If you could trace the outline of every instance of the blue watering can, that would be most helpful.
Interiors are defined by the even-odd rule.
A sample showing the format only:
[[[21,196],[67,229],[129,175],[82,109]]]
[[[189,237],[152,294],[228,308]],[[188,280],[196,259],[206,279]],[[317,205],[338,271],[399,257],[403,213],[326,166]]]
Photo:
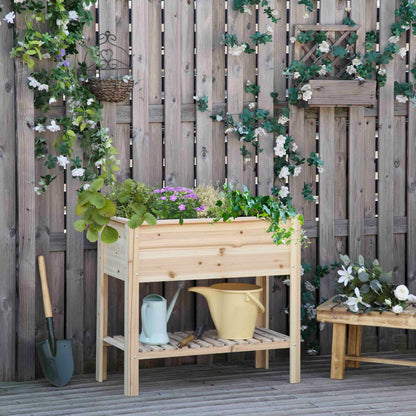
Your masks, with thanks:
[[[167,324],[180,292],[184,286],[184,282],[180,282],[171,302],[168,308],[167,305],[167,300],[162,296],[155,294],[148,295],[143,299],[143,303],[141,309],[142,327],[142,331],[138,340],[144,344],[155,345],[167,344],[170,341],[167,333]]]

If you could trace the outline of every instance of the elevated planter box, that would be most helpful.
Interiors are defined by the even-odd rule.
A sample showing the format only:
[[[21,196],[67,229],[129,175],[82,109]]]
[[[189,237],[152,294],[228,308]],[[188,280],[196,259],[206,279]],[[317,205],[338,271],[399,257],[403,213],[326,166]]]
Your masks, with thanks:
[[[309,102],[309,107],[343,107],[356,106],[371,107],[376,104],[376,91],[377,81],[366,81],[362,83],[355,80],[324,80],[311,80],[310,83],[312,91],[312,98]]]
[[[180,226],[178,220],[160,220],[156,226],[143,225],[134,230],[129,228],[125,218],[113,218],[109,224],[119,232],[120,238],[116,243],[109,245],[98,243],[97,317],[97,381],[106,380],[106,365],[107,347],[113,346],[124,351],[125,363],[125,395],[138,395],[139,360],[143,359],[256,350],[256,368],[268,368],[268,349],[290,348],[290,382],[300,382],[300,224],[298,220],[288,221],[283,227],[292,227],[294,231],[291,244],[274,245],[271,234],[266,232],[268,225],[264,220],[248,217],[226,222],[212,223],[212,219],[188,219]],[[149,282],[166,282],[192,280],[249,277],[254,277],[263,290],[261,300],[266,307],[266,312],[258,317],[257,329],[252,340],[233,341],[217,339],[214,334],[200,345],[195,343],[183,349],[177,349],[178,333],[169,334],[170,340],[169,344],[153,347],[139,344],[139,284]],[[269,282],[267,276],[289,275],[291,279],[290,294],[290,336],[279,334],[268,329]],[[125,284],[125,311],[124,336],[108,333],[108,276],[122,280]]]

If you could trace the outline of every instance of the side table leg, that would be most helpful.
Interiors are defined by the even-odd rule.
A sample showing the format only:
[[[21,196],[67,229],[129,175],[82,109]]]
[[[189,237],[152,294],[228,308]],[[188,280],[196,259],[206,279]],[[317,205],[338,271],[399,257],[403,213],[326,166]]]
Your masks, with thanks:
[[[261,286],[263,290],[260,294],[260,302],[265,306],[265,312],[262,314],[258,314],[257,322],[256,326],[258,327],[269,328],[269,281],[268,276],[260,276],[256,278],[256,285]],[[255,368],[269,369],[269,352],[267,349],[262,351],[255,351]]]
[[[348,334],[348,356],[354,356],[358,357],[361,355],[362,337],[362,326],[358,325],[349,325]],[[353,368],[360,368],[360,362],[356,361],[352,361],[346,360],[346,367]]]
[[[330,379],[337,379],[341,380],[344,379],[345,367],[346,338],[346,324],[335,324],[334,322],[333,327],[332,349],[331,364],[331,368]]]
[[[125,302],[124,335],[125,340],[124,363],[124,394],[128,396],[137,396],[139,393],[139,312],[139,278],[135,276],[130,275],[128,279],[125,283]]]

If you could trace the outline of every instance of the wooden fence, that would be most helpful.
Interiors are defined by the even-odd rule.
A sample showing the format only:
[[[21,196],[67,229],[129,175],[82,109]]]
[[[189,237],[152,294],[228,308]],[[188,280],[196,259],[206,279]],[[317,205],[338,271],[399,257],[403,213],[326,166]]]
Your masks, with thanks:
[[[267,23],[262,13],[242,14],[233,10],[231,1],[217,0],[100,0],[96,11],[97,25],[85,30],[88,43],[96,43],[96,33],[116,33],[118,45],[132,52],[132,76],[138,82],[131,99],[119,105],[105,103],[104,122],[115,141],[121,163],[120,180],[130,176],[151,185],[173,185],[192,186],[198,183],[227,181],[245,185],[255,193],[268,193],[273,183],[273,141],[270,135],[263,138],[263,152],[248,160],[242,159],[239,142],[231,133],[225,138],[223,123],[213,122],[209,116],[222,110],[237,116],[248,103],[256,100],[242,88],[247,79],[262,86],[258,101],[259,107],[273,111],[271,92],[278,92],[280,98],[286,97],[287,81],[281,74],[292,57],[292,46],[288,40],[297,24],[340,24],[346,15],[345,8],[350,5],[353,20],[361,25],[360,40],[366,30],[379,30],[382,48],[394,19],[395,0],[375,0],[320,0],[320,9],[305,17],[305,8],[296,1],[271,0],[281,19],[274,27],[273,42],[259,47],[254,55],[227,56],[222,40],[223,32],[235,33],[244,42],[259,28],[263,31]],[[66,172],[60,172],[49,192],[35,199],[33,189],[37,178],[45,169],[42,161],[33,161],[33,98],[25,83],[29,71],[19,62],[13,63],[8,56],[13,42],[11,29],[0,25],[0,65],[2,105],[0,109],[0,198],[4,207],[0,220],[0,356],[0,381],[10,379],[29,380],[40,374],[35,358],[35,341],[45,337],[43,310],[35,261],[37,253],[46,256],[57,338],[72,338],[76,373],[92,371],[95,365],[96,247],[73,229],[76,201],[74,191],[78,185]],[[294,202],[306,218],[305,229],[312,243],[303,251],[303,261],[312,265],[333,263],[340,253],[378,257],[386,269],[393,269],[395,282],[408,284],[412,292],[416,293],[416,130],[415,109],[394,101],[393,81],[409,79],[409,66],[416,58],[416,38],[411,36],[399,46],[407,46],[409,51],[405,59],[396,58],[387,68],[388,83],[380,92],[377,107],[356,110],[344,108],[291,109],[290,132],[302,153],[318,152],[325,162],[325,172],[318,176],[314,167],[305,167],[300,176],[291,180],[290,187]],[[209,318],[205,302],[184,290],[169,323],[170,328],[192,329]],[[364,349],[384,350],[416,348],[416,336],[411,332],[369,329],[365,332]],[[110,333],[122,333],[123,295],[120,286],[113,281],[110,285]],[[269,326],[283,332],[287,330],[286,292],[284,288],[274,292]],[[172,285],[153,284],[142,288],[140,294],[159,293],[170,299],[176,288]],[[301,189],[306,181],[319,196],[319,203],[307,203],[301,195]],[[333,292],[335,275],[322,280],[321,297],[329,297]],[[208,112],[196,111],[193,95],[209,96]],[[322,352],[329,352],[330,333],[326,327],[321,333]],[[117,368],[123,359],[113,351],[109,355],[109,369]],[[58,114],[64,114],[65,103],[60,102],[54,110]]]

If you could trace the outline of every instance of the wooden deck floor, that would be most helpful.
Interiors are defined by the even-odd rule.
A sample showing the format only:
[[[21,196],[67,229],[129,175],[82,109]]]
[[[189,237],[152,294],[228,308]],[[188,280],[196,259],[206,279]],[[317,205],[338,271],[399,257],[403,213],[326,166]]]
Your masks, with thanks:
[[[129,398],[123,396],[122,374],[109,374],[109,380],[101,384],[95,382],[93,375],[74,377],[70,384],[64,388],[52,388],[44,381],[21,383],[0,383],[0,416],[24,415],[45,416],[81,415],[96,416],[129,415],[152,416],[160,415],[185,416],[247,415],[276,416],[298,415],[319,416],[367,416],[371,415],[416,416],[416,368],[385,366],[374,364],[364,364],[361,369],[348,369],[344,381],[329,380],[329,357],[318,357],[304,360],[302,364],[302,383],[295,385],[289,385],[287,358],[272,363],[270,371],[254,370],[250,362],[208,365],[196,365],[142,370],[140,384],[141,393],[139,397]],[[409,359],[409,354],[404,355]]]

